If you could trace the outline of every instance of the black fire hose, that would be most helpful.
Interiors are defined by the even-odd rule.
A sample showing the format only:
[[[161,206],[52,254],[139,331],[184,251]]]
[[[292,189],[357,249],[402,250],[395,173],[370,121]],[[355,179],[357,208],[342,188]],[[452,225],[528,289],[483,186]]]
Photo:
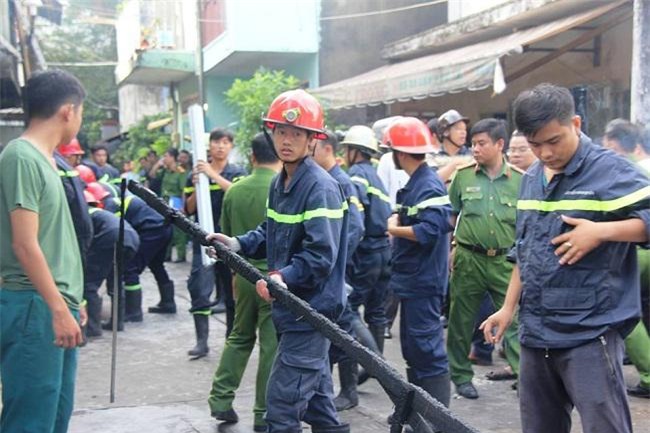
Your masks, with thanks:
[[[270,292],[274,299],[292,312],[296,317],[300,317],[311,325],[354,360],[364,367],[369,374],[377,379],[395,405],[396,411],[393,417],[396,421],[390,432],[401,432],[401,424],[408,424],[416,432],[478,433],[478,431],[457,418],[452,412],[420,388],[405,381],[399,373],[378,355],[368,350],[342,329],[312,308],[309,304],[278,284],[268,276],[263,274],[244,259],[217,241],[210,242],[206,241],[207,233],[177,210],[168,206],[166,202],[147,189],[136,182],[129,181],[128,189],[173,224],[204,246],[214,248],[218,257],[239,275],[253,284],[260,279],[266,280]]]

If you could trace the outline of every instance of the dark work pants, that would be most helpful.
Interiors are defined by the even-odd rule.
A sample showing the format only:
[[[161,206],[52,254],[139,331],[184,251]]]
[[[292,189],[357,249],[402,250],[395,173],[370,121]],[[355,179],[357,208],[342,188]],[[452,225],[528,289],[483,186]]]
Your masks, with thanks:
[[[358,249],[355,253],[353,263],[348,274],[348,280],[353,289],[348,298],[352,311],[358,314],[359,306],[364,305],[364,320],[369,325],[386,326],[386,317],[384,304],[390,275],[390,247],[381,250],[369,251]]]
[[[571,412],[575,406],[581,418],[583,431],[591,433],[632,433],[632,426],[622,371],[623,341],[617,331],[609,331],[601,337],[581,346],[568,349],[534,349],[521,346],[521,355],[519,385],[521,418],[523,433],[569,433],[571,429]]]
[[[442,375],[449,372],[449,366],[444,341],[444,329],[440,320],[443,299],[443,295],[433,295],[426,298],[400,298],[401,305],[400,320],[400,339],[402,354],[408,366],[418,380]]]
[[[208,313],[212,305],[210,298],[214,290],[215,276],[212,266],[204,266],[202,262],[201,249],[201,245],[197,242],[193,241],[193,250],[192,265],[189,277],[187,282],[187,286],[191,299],[191,313]]]
[[[125,266],[124,279],[125,286],[134,288],[140,284],[139,276],[147,266],[153,274],[158,286],[170,282],[170,279],[165,268],[164,263],[167,248],[171,240],[172,234],[172,226],[166,226],[160,229],[144,231],[139,233],[140,241],[140,246],[134,257],[126,262]]]

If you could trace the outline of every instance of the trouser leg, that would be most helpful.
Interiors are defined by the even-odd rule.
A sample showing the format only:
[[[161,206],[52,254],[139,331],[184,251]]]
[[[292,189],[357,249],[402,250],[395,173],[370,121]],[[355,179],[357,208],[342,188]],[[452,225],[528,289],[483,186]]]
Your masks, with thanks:
[[[210,314],[211,302],[210,297],[214,290],[215,283],[214,278],[214,271],[211,266],[204,266],[202,262],[201,251],[201,245],[197,242],[193,242],[193,250],[192,265],[189,277],[187,281],[187,286],[191,300],[191,307],[190,312],[195,313],[201,313]]]
[[[271,304],[256,295],[255,296],[257,307],[257,316],[259,347],[259,353],[258,368],[256,378],[255,403],[253,410],[255,419],[255,425],[265,425],[264,417],[267,407],[266,399],[267,387],[272,366],[276,355],[278,343],[276,330],[272,320],[271,309]],[[251,285],[253,291],[255,287]]]

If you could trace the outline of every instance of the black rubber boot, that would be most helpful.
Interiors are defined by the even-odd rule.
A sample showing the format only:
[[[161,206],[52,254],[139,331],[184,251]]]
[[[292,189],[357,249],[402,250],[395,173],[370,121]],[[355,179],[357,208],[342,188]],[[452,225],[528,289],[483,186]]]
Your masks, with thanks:
[[[385,326],[373,324],[369,326],[369,330],[372,335],[380,353],[383,354],[384,350],[384,336]]]
[[[188,351],[188,355],[194,359],[198,359],[207,355],[209,351],[209,348],[207,343],[209,334],[209,316],[201,314],[193,314],[196,336],[196,345],[192,349]]]
[[[158,286],[161,300],[156,306],[149,307],[148,310],[149,313],[163,314],[175,314],[177,310],[174,298],[174,281],[169,281]]]
[[[422,379],[416,381],[416,384],[429,393],[434,398],[446,407],[449,407],[450,402],[451,386],[450,377],[449,372],[445,374],[433,377],[429,377]]]
[[[125,291],[125,309],[124,322],[143,322],[142,301],[142,289],[136,290],[129,290]]]
[[[339,372],[341,389],[339,395],[334,400],[334,404],[337,411],[342,411],[350,409],[358,405],[357,381],[358,379],[358,366],[356,362],[347,358],[346,360],[339,363]]]
[[[121,296],[118,308],[118,316],[117,331],[124,331],[125,302],[125,298]],[[113,318],[113,301],[115,297],[111,296],[111,315],[108,322],[102,324],[102,329],[108,331],[112,331],[113,321],[112,316]]]
[[[341,424],[333,426],[321,426],[311,425],[312,433],[350,433],[350,428],[349,424],[345,423],[341,423]]]
[[[102,334],[101,313],[102,311],[102,298],[95,294],[87,296],[87,301],[86,310],[87,308],[88,321],[86,327],[86,337],[100,337]]]
[[[376,353],[380,354],[379,349],[373,336],[369,329],[363,323],[360,318],[356,317],[356,318],[352,320],[352,327],[355,337],[359,342],[370,350]],[[371,376],[361,367],[358,374],[358,385],[365,383]]]

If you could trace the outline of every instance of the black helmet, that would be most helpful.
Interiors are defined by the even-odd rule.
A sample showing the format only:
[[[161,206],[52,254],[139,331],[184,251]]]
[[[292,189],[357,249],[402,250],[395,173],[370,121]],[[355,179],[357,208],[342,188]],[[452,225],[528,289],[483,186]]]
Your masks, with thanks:
[[[457,110],[451,109],[441,115],[438,119],[437,129],[438,135],[441,139],[443,137],[443,133],[452,126],[452,125],[461,121],[468,123],[469,118],[461,115]]]

